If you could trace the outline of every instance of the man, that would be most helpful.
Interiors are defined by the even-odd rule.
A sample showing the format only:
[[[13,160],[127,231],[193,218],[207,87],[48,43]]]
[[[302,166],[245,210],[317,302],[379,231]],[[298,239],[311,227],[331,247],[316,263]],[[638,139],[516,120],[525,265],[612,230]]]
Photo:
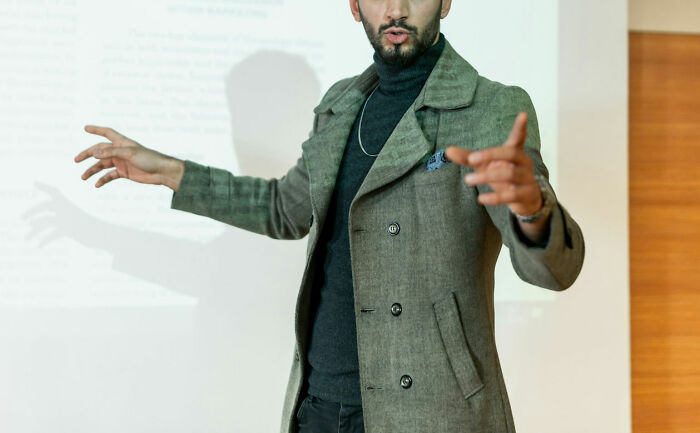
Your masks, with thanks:
[[[309,234],[307,262],[298,297],[295,318],[296,344],[282,417],[281,432],[515,432],[513,421],[494,340],[493,271],[502,243],[508,247],[514,268],[522,280],[553,290],[565,290],[576,280],[584,259],[584,241],[579,227],[553,194],[540,153],[536,116],[529,97],[521,88],[505,86],[482,77],[455,52],[438,29],[450,10],[451,0],[350,0],[351,15],[363,25],[375,52],[374,63],[362,74],[333,84],[317,107],[311,138],[302,144],[302,157],[280,180],[234,176],[228,171],[170,157],[144,147],[110,129],[87,125],[86,131],[107,137],[112,143],[100,143],[78,154],[76,162],[93,155],[101,160],[85,172],[83,180],[105,168],[117,167],[97,181],[97,187],[122,176],[142,183],[163,184],[174,190],[171,207],[202,215],[274,238],[298,239]]]

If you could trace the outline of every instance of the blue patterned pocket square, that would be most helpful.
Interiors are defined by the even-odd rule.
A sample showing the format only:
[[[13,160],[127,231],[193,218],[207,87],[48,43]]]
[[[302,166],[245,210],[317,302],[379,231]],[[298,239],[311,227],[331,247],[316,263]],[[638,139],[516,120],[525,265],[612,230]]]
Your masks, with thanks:
[[[438,169],[452,162],[446,158],[444,154],[444,150],[440,150],[430,157],[427,162],[426,171],[430,171]]]

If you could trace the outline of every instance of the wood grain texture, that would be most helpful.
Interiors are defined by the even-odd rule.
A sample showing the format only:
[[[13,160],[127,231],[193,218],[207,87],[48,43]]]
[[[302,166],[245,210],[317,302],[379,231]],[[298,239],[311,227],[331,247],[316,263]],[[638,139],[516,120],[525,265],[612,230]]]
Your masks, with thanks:
[[[630,276],[632,419],[633,433],[700,433],[700,35],[630,33],[630,167]]]

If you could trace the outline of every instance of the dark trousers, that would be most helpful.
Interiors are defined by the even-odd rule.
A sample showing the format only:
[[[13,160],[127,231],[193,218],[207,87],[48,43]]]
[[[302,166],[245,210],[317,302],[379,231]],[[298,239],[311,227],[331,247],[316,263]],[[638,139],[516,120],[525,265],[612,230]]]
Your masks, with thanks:
[[[296,416],[299,428],[299,433],[364,433],[364,428],[362,410],[362,405],[351,405],[335,402],[331,402],[309,394],[306,394],[298,409]]]

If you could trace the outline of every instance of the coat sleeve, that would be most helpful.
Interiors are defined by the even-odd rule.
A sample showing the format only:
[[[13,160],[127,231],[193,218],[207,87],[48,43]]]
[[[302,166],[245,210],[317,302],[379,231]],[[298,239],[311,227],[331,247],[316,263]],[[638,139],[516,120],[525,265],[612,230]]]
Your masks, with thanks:
[[[185,170],[178,190],[173,192],[170,209],[176,209],[208,217],[236,227],[278,239],[299,239],[308,234],[311,212],[308,174],[302,156],[297,162],[283,177],[268,179],[246,176],[237,176],[224,169],[204,165],[185,159]]]
[[[299,239],[307,235],[310,229],[312,211],[307,164],[302,155],[293,167],[281,178],[266,179],[247,176],[237,176],[224,169],[202,165],[190,160],[185,160],[185,170],[178,190],[173,192],[170,208],[205,216],[236,227],[277,239]],[[321,130],[326,123],[325,106],[340,94],[357,77],[351,77],[339,81],[332,85],[314,110],[315,114],[310,138]]]
[[[522,234],[517,221],[506,205],[485,206],[491,219],[500,232],[504,244],[508,247],[512,264],[518,276],[526,282],[545,288],[559,291],[570,287],[578,276],[583,264],[585,249],[584,239],[580,227],[559,200],[550,214],[549,233],[544,244],[533,244]],[[495,132],[500,143],[505,142],[512,128],[515,118],[520,111],[526,111],[528,115],[527,136],[525,144],[525,152],[533,161],[534,170],[549,180],[549,173],[540,155],[540,139],[536,114],[529,95],[521,88],[513,86],[504,86],[494,97]],[[488,184],[478,185],[478,193],[492,192],[491,188]]]

